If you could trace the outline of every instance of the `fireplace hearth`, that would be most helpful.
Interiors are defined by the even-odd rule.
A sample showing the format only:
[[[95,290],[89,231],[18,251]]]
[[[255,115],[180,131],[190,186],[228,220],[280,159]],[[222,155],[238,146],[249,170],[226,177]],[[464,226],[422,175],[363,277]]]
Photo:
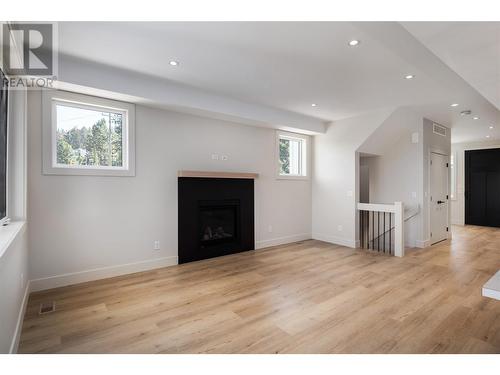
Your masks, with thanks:
[[[220,178],[178,177],[178,223],[179,263],[183,263],[246,251],[254,249],[254,180],[247,178]]]

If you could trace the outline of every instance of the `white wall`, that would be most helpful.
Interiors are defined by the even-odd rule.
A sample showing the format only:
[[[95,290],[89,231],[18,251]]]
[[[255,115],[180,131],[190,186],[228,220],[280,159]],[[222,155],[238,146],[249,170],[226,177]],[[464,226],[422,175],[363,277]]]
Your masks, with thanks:
[[[408,214],[415,212],[418,206],[422,207],[423,197],[421,185],[422,175],[422,117],[416,113],[406,108],[400,108],[393,113],[384,122],[363,144],[358,150],[364,153],[377,154],[377,156],[362,158],[369,169],[369,189],[370,203],[380,203],[391,204],[397,201],[403,202]],[[420,227],[421,214],[418,214],[405,222],[405,238],[406,246],[414,247],[417,240],[421,238]],[[412,137],[414,133],[418,133],[418,143],[412,143]]]
[[[500,141],[494,139],[493,141],[466,143],[456,143],[451,145],[451,151],[455,157],[456,179],[456,198],[451,201],[451,224],[464,225],[465,221],[465,198],[464,194],[465,188],[465,168],[464,157],[466,149],[467,150],[493,148],[500,148]]]
[[[256,214],[256,246],[261,247],[311,238],[311,181],[279,180],[275,179],[275,130],[253,127],[140,106],[136,106],[136,177],[50,176],[41,174],[41,94],[31,91],[28,98],[29,112],[28,122],[29,162],[29,220],[31,276],[35,290],[135,270],[139,262],[145,268],[173,264],[177,261],[177,171],[181,169],[256,172],[261,174],[255,184]],[[211,154],[228,155],[228,161],[213,161]],[[161,250],[153,250],[153,240],[160,240]],[[129,264],[134,266],[116,267]]]
[[[366,139],[370,135],[389,117],[394,109],[385,109],[356,117],[334,122],[327,129],[326,134],[316,135],[314,141],[312,200],[312,232],[313,238],[352,247],[356,247],[356,233],[357,229],[356,220],[356,205],[359,195],[357,184],[359,157],[356,151]]]
[[[28,249],[27,232],[24,224],[13,223],[7,227],[0,227],[0,236],[11,235],[13,240],[6,248],[4,253],[0,255],[0,301],[3,301],[0,305],[0,353],[7,353],[16,351],[21,328],[25,305],[28,293]],[[5,232],[12,232],[8,234]]]

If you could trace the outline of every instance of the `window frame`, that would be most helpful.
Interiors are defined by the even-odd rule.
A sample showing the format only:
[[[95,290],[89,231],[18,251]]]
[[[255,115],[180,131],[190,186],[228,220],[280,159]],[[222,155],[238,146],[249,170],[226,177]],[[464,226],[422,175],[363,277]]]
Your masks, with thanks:
[[[309,180],[309,171],[310,149],[309,145],[310,137],[306,135],[297,133],[282,131],[276,131],[276,144],[275,146],[276,154],[275,158],[276,162],[276,179],[301,180]],[[295,140],[299,140],[301,143],[299,158],[299,166],[301,174],[297,175],[289,174],[288,175],[280,173],[280,141],[282,138],[285,139]]]
[[[45,90],[42,95],[43,139],[43,175],[74,175],[97,176],[135,176],[135,105],[128,103],[81,94],[54,90]],[[56,112],[58,103],[70,107],[116,113],[122,114],[122,167],[110,166],[93,166],[71,165],[61,164],[57,163],[57,116]]]

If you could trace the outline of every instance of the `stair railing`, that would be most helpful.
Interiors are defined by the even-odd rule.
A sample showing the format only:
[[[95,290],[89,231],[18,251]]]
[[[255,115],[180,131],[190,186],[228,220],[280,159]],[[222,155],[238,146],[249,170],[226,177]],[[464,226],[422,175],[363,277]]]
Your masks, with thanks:
[[[402,202],[396,202],[393,204],[382,204],[358,203],[359,218],[360,230],[359,234],[360,242],[360,247],[386,253],[400,257],[404,256],[404,206]]]

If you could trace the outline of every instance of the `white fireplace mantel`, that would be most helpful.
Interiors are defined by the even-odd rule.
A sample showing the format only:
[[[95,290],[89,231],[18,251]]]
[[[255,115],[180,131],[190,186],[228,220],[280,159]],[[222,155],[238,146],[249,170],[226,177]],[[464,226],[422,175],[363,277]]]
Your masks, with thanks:
[[[210,178],[225,178],[248,179],[254,179],[258,178],[259,174],[257,173],[251,173],[229,172],[205,171],[180,170],[178,172],[178,177],[187,177]]]

